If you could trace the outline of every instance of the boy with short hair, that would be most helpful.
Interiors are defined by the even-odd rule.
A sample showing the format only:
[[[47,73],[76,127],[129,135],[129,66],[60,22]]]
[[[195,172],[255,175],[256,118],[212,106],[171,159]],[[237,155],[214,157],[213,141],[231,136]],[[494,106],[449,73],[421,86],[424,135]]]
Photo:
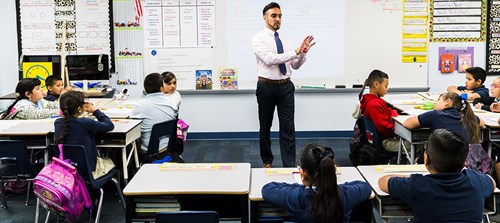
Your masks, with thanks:
[[[484,85],[486,78],[486,71],[479,67],[471,67],[466,69],[466,79],[465,86],[455,86],[455,85],[448,87],[447,91],[456,93],[460,95],[463,94],[467,94],[467,98],[470,102],[477,98],[489,98],[489,91]]]
[[[418,174],[413,174],[409,176],[401,175],[387,175],[380,178],[378,182],[380,189],[389,194],[392,199],[399,200],[409,204],[412,208],[414,216],[414,222],[481,222],[483,213],[485,199],[491,196],[496,186],[494,180],[488,175],[468,169],[463,169],[468,152],[468,145],[464,138],[457,134],[445,129],[437,129],[428,137],[428,145],[425,149],[424,158],[424,163],[430,174],[426,175]]]
[[[387,74],[379,70],[373,70],[369,75],[362,89],[369,85],[369,93],[363,95],[360,103],[360,107],[362,114],[371,120],[374,124],[378,133],[381,137],[384,149],[391,152],[397,152],[399,149],[399,144],[400,140],[396,137],[393,116],[397,116],[397,112],[389,108],[386,103],[382,98],[387,93],[389,82],[389,78]],[[409,146],[409,142],[404,145]]]
[[[55,101],[58,100],[64,89],[63,82],[61,77],[57,75],[51,75],[46,78],[45,83],[47,90],[47,94],[45,98],[45,100],[51,101]]]
[[[144,88],[147,95],[135,104],[134,108],[131,113],[130,118],[135,119],[142,119],[141,128],[141,149],[139,153],[142,162],[148,160],[147,151],[152,129],[155,124],[177,119],[178,113],[177,105],[170,99],[164,96],[167,91],[167,85],[164,81],[163,76],[158,73],[151,73],[144,78]],[[165,150],[160,150],[159,153],[165,152]]]

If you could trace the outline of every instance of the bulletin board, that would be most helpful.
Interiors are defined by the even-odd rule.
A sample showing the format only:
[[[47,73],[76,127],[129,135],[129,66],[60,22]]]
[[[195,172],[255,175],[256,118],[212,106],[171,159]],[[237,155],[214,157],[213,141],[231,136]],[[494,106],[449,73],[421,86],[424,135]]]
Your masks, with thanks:
[[[26,55],[61,55],[63,44],[67,55],[96,55],[105,54],[109,55],[110,72],[114,73],[114,50],[113,31],[112,27],[113,21],[113,13],[112,0],[95,0],[91,1],[85,0],[16,0],[17,27],[19,59],[19,63],[22,63],[22,57]],[[20,72],[20,80],[22,77],[22,72]],[[62,38],[65,33],[67,38]],[[66,23],[66,29],[63,28]]]

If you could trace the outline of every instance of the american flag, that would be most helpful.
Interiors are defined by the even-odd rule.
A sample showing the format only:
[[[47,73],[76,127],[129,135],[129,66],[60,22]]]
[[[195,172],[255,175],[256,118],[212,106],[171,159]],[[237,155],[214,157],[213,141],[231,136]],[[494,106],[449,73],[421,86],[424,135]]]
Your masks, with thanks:
[[[140,23],[140,17],[144,16],[143,15],[141,0],[134,0],[135,2],[135,6],[134,10],[136,15],[135,18],[136,22]]]

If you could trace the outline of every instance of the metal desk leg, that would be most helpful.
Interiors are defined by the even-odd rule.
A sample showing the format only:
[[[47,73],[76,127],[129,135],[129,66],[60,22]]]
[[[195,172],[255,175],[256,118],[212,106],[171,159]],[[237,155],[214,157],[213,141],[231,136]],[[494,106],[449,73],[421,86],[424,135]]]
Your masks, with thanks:
[[[47,165],[48,163],[49,157],[49,153],[48,149],[49,151],[50,140],[48,136],[45,137],[46,144],[46,148],[44,150],[44,164]]]
[[[399,147],[397,160],[397,164],[399,165],[401,160],[402,148],[403,140],[404,139],[400,138],[399,143]]]
[[[492,151],[492,144],[493,144],[491,140],[489,140],[488,143],[488,149],[487,153],[488,151],[488,156],[491,157]]]
[[[410,159],[409,164],[410,162],[410,165],[414,164],[415,156],[415,145],[413,144],[411,144]]]
[[[132,147],[134,154],[134,158],[137,170],[140,166],[140,165],[138,157],[138,149],[140,148],[137,148],[135,140],[133,143],[132,141]]]
[[[37,197],[36,208],[35,219],[35,223],[38,223],[39,217],[39,209],[40,203],[39,205],[39,200]]]
[[[124,147],[122,147],[122,157],[123,177],[125,185],[128,183],[128,164],[127,159],[126,146]]]

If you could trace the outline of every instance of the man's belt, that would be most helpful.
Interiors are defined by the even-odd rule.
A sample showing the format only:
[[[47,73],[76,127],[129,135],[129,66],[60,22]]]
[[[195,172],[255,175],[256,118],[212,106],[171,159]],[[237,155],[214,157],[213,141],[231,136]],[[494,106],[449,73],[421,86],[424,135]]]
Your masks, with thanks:
[[[259,76],[258,79],[260,81],[268,84],[283,85],[288,83],[289,81],[290,83],[290,78],[275,80],[269,79],[262,77]]]

